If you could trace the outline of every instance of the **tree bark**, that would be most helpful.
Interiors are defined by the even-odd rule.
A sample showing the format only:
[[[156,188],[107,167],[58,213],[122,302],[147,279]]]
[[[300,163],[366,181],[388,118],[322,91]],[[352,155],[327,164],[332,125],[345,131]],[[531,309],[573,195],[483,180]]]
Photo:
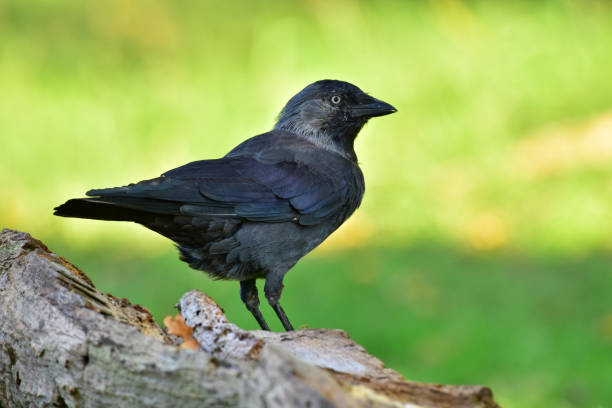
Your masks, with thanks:
[[[179,347],[182,339],[167,333],[158,326],[145,308],[98,291],[86,275],[63,258],[50,252],[46,246],[26,233],[5,229],[0,234],[0,407],[375,407],[498,407],[489,389],[481,386],[455,386],[417,383],[404,380],[397,372],[385,368],[381,361],[370,355],[342,330],[313,329],[284,333],[243,330],[227,321],[223,312],[212,299],[197,291],[188,292],[180,299],[178,307],[188,326],[192,327],[196,350]]]

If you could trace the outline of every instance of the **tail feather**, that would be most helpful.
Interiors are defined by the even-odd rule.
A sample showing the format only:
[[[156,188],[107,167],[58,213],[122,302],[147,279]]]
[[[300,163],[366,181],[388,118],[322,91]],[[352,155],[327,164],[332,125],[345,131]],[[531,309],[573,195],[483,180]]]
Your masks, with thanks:
[[[123,197],[107,197],[103,198],[88,198],[72,199],[54,209],[54,215],[65,217],[69,217],[116,221],[132,221],[140,223],[146,223],[157,215],[163,214],[168,215],[175,215],[180,214],[178,203],[144,199],[134,199]]]

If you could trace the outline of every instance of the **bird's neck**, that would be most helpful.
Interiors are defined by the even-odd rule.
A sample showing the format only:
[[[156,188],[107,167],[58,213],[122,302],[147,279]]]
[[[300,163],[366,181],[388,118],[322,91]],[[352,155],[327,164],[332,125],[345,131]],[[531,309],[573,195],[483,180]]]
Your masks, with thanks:
[[[349,160],[357,162],[357,158],[354,149],[354,141],[361,126],[353,132],[352,129],[331,129],[315,125],[304,121],[298,117],[294,117],[287,120],[279,120],[274,128],[287,131],[307,140],[320,148],[339,154]]]

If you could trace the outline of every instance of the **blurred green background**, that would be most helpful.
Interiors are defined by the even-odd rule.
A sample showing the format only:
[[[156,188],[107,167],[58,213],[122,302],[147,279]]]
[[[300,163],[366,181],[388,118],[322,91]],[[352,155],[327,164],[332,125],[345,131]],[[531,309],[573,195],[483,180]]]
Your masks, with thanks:
[[[283,305],[296,326],[345,328],[355,340],[411,380],[448,383],[481,383],[491,386],[503,407],[612,407],[612,3],[600,1],[474,2],[451,0],[425,2],[363,1],[245,2],[121,0],[69,1],[0,1],[0,226],[27,230],[88,273],[99,288],[145,305],[160,322],[184,292],[197,287],[217,299],[233,322],[251,330],[257,326],[240,302],[236,282],[213,282],[179,261],[170,242],[136,225],[53,218],[51,208],[94,187],[109,187],[156,176],[164,171],[193,160],[221,156],[244,139],[270,129],[284,102],[310,82],[325,78],[345,79],[399,108],[399,113],[372,121],[360,134],[356,148],[366,179],[366,195],[361,209],[326,243],[299,263],[287,276]],[[277,331],[281,326],[265,304],[264,313]]]

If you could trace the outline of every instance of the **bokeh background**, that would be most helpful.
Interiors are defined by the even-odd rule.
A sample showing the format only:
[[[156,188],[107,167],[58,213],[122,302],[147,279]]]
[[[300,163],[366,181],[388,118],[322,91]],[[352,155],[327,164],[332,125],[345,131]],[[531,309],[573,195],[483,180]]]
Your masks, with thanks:
[[[94,187],[108,187],[152,177],[191,160],[219,157],[246,138],[270,129],[283,104],[308,83],[325,78],[345,79],[400,109],[397,114],[372,120],[359,136],[356,148],[368,185],[362,208],[325,244],[301,261],[288,275],[282,303],[296,326],[345,328],[355,340],[411,380],[448,383],[481,383],[491,386],[503,407],[609,407],[612,403],[612,3],[601,1],[521,1],[507,2],[440,0],[425,2],[377,1],[244,2],[123,0],[87,1],[0,1],[0,226],[29,231],[87,272],[99,288],[144,305],[161,321],[184,291],[197,287],[217,299],[233,322],[251,330],[257,326],[240,302],[236,282],[213,282],[179,261],[171,243],[137,225],[53,218],[51,208]],[[281,327],[266,304],[263,312],[276,330]]]

